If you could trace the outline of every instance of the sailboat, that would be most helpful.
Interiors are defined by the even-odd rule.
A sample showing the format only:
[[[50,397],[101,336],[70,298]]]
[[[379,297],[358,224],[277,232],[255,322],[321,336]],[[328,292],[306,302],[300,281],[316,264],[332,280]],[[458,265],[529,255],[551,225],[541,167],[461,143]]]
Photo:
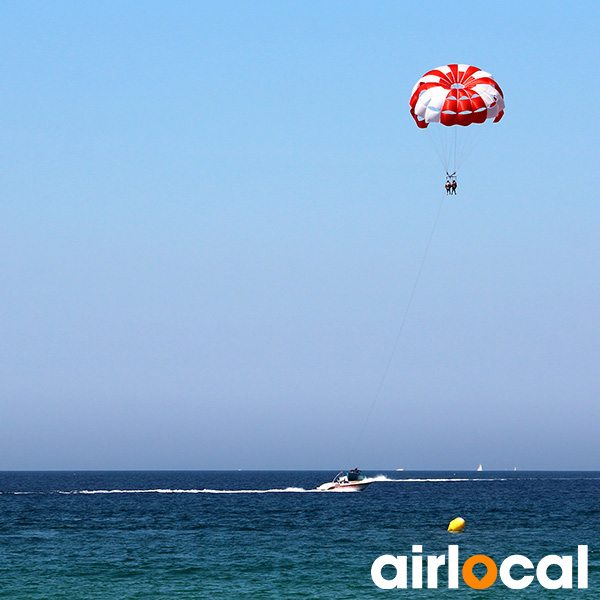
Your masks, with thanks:
[[[480,463],[476,470],[476,471],[480,471],[484,470],[482,468],[482,464]]]

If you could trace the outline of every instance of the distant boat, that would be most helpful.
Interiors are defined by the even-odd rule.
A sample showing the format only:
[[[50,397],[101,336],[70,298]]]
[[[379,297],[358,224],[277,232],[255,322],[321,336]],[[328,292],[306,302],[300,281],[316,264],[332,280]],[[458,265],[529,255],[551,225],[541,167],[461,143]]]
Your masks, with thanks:
[[[402,468],[398,468],[396,469],[397,473],[399,471],[404,471],[404,469]]]
[[[482,467],[481,463],[480,463],[476,470],[478,471],[482,471],[483,470]]]

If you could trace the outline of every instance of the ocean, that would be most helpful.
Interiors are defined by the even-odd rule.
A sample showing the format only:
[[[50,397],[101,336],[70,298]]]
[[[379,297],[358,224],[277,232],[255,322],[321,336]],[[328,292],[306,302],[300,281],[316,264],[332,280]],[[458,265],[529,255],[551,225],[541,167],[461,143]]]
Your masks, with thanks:
[[[42,600],[61,599],[250,599],[458,598],[600,598],[600,472],[365,472],[378,480],[361,493],[330,493],[313,491],[318,485],[332,479],[335,472],[285,471],[117,472],[0,472],[0,599]],[[422,545],[423,556],[447,554],[449,545],[459,545],[460,567],[469,556],[481,554],[491,557],[499,566],[508,555],[526,555],[535,565],[546,555],[574,556],[573,589],[546,590],[536,579],[524,590],[510,590],[498,579],[486,590],[471,589],[461,578],[459,589],[448,589],[446,569],[440,567],[438,589],[411,589],[409,577],[408,589],[380,590],[371,580],[371,564],[383,554],[413,557],[412,545]],[[589,545],[588,589],[577,589],[577,545]],[[461,533],[448,533],[449,522],[460,515],[467,523]],[[556,580],[561,574],[559,567],[550,567],[547,574]],[[517,565],[510,573],[517,579],[527,572]],[[383,573],[388,580],[395,575],[387,566]]]

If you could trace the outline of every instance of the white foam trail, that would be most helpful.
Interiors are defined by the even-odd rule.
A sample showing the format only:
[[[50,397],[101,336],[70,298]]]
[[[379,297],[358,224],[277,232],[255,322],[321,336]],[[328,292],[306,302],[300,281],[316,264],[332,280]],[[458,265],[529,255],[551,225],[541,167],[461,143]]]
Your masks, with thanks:
[[[59,491],[56,493],[63,494],[85,494],[89,495],[100,494],[147,494],[151,493],[170,494],[253,494],[276,493],[301,493],[314,492],[317,490],[307,490],[303,488],[289,487],[288,488],[262,489],[246,489],[230,490],[208,489],[143,489],[125,490],[121,489],[103,490],[87,490]]]
[[[0,493],[17,495],[22,494],[41,494],[54,493],[68,495],[81,494],[85,495],[108,494],[148,494],[152,493],[167,494],[254,494],[277,493],[319,493],[331,490],[307,489],[296,487],[288,487],[286,488],[258,489],[238,489],[234,490],[212,489],[165,489],[161,488],[151,489],[114,489],[92,490],[73,490],[67,491],[57,490],[50,492],[18,491],[12,492],[0,492]],[[384,475],[379,475],[372,478],[366,478],[363,483],[386,482],[400,483],[443,482],[476,482],[507,481],[507,478],[411,478],[391,479]],[[519,478],[535,480],[535,478]],[[564,478],[571,480],[575,478]]]
[[[391,479],[382,474],[366,480],[370,482],[402,482],[400,483],[409,482],[449,482],[492,481],[506,481],[506,478],[413,478]]]

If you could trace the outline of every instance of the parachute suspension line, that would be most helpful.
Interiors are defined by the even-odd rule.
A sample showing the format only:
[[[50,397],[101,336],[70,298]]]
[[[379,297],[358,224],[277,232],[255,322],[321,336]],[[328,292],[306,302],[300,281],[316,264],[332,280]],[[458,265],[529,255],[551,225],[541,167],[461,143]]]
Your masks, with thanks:
[[[417,288],[430,248],[442,210],[446,196],[444,193],[438,208],[420,265],[406,306],[403,315],[389,358],[386,364],[380,381],[370,406],[365,420],[356,440],[349,458],[351,463],[357,448],[365,431],[386,379],[401,337]]]
[[[476,125],[466,129],[467,129],[462,146],[458,153],[458,160],[457,169],[460,169],[461,167],[471,155],[482,139],[483,135],[483,125]]]
[[[461,167],[464,161],[465,149],[469,147],[470,140],[471,136],[471,129],[476,126],[474,125],[470,127],[461,128],[464,130],[457,134],[458,141],[456,149],[455,158],[455,164],[457,171]]]
[[[459,126],[446,127],[441,125],[437,127],[433,126],[426,129],[430,142],[434,149],[443,168],[446,173],[457,173],[466,159],[471,153],[473,149],[469,147],[473,135],[469,127],[460,127],[459,133]]]
[[[453,154],[454,160],[453,171],[456,175],[457,169],[457,132],[458,126],[454,125],[454,150]]]
[[[440,131],[438,127],[433,129],[428,127],[426,130],[428,134],[429,139],[443,167],[447,172],[449,163],[448,158],[448,153],[444,143],[445,141],[444,136],[440,135]]]

